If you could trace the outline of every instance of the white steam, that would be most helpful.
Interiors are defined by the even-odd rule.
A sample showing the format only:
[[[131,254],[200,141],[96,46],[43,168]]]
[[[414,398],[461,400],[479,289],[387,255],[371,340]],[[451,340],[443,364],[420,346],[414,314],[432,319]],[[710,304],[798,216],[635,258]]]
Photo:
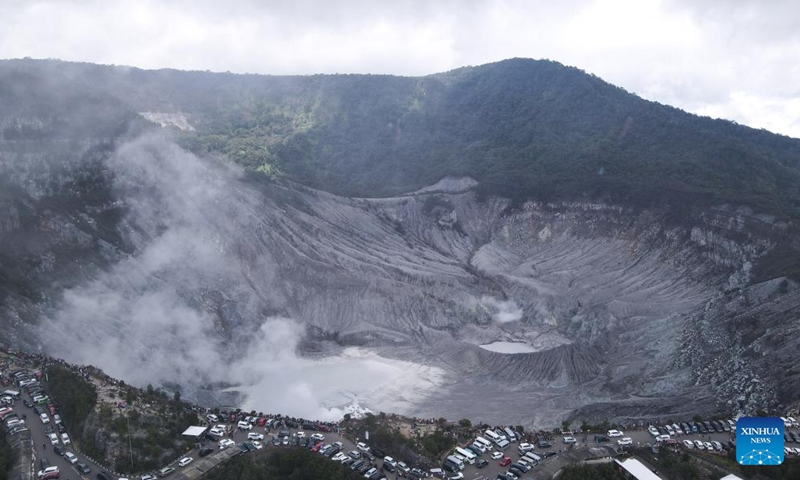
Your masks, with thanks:
[[[522,309],[518,306],[516,302],[512,300],[499,300],[491,296],[486,295],[482,297],[478,303],[478,305],[490,314],[493,320],[499,323],[507,323],[517,321],[521,319],[524,313]]]
[[[122,146],[107,163],[114,180],[114,194],[126,206],[125,234],[136,249],[131,256],[64,293],[56,313],[42,322],[42,347],[47,353],[75,363],[97,365],[113,376],[137,385],[173,383],[193,387],[221,382],[240,386],[248,396],[246,408],[323,419],[340,419],[345,405],[364,400],[390,411],[406,410],[440,382],[443,371],[406,362],[389,361],[359,349],[348,349],[343,356],[316,361],[301,358],[295,353],[304,327],[291,319],[269,316],[264,312],[286,312],[278,263],[271,252],[280,250],[270,228],[275,217],[267,214],[276,206],[243,180],[240,168],[222,162],[200,159],[159,136],[147,136]]]

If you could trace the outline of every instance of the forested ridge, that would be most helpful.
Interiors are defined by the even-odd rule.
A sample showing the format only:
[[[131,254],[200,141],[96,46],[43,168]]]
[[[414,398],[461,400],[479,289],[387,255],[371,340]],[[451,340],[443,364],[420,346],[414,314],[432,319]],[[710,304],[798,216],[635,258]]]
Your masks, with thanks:
[[[20,60],[0,62],[0,96],[7,110],[3,116],[40,114],[55,121],[48,128],[78,129],[94,115],[106,131],[125,118],[125,111],[180,112],[196,130],[182,135],[183,145],[199,151],[221,153],[246,166],[273,175],[278,174],[340,194],[358,196],[386,196],[416,189],[450,175],[470,175],[481,183],[482,192],[520,198],[603,198],[640,205],[734,203],[748,205],[772,214],[795,217],[800,215],[800,141],[722,120],[703,118],[640,98],[583,71],[551,61],[516,59],[422,77],[357,75],[271,76],[165,70],[155,71],[52,61]],[[36,134],[34,130],[6,123],[2,134],[6,140]]]

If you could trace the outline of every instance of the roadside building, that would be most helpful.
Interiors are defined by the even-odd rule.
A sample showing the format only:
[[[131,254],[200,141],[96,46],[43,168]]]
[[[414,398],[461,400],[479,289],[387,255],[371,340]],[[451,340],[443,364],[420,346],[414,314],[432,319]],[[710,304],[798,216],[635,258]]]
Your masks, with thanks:
[[[632,458],[628,458],[623,461],[615,460],[616,464],[624,471],[625,471],[630,479],[641,480],[663,480],[663,479],[638,460]]]

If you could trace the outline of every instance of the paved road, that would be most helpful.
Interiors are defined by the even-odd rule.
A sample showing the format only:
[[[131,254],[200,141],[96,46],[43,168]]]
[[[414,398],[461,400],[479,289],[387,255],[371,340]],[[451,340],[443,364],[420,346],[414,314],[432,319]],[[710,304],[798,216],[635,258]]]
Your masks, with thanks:
[[[55,465],[59,467],[61,480],[71,480],[90,477],[83,477],[65,458],[57,454],[46,434],[46,426],[50,424],[57,433],[52,416],[48,412],[49,424],[44,424],[32,408],[25,407],[23,400],[33,401],[31,397],[23,389],[19,389],[22,398],[16,402],[12,408],[21,417],[26,416],[26,425],[30,431],[34,450],[35,463],[37,471],[41,468],[41,460],[45,457],[50,465]],[[79,457],[78,461],[86,464],[92,469],[91,478],[95,477],[95,472],[100,471],[83,457],[72,449],[70,444],[64,447]],[[58,445],[64,446],[59,439]],[[45,405],[42,410],[48,410]]]

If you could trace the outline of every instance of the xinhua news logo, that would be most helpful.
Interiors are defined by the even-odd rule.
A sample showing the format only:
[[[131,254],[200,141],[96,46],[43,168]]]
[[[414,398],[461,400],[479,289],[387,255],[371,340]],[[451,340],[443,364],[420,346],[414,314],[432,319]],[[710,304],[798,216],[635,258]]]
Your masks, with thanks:
[[[740,465],[778,465],[784,462],[784,423],[780,418],[772,417],[744,417],[737,420],[736,435],[736,456]]]

